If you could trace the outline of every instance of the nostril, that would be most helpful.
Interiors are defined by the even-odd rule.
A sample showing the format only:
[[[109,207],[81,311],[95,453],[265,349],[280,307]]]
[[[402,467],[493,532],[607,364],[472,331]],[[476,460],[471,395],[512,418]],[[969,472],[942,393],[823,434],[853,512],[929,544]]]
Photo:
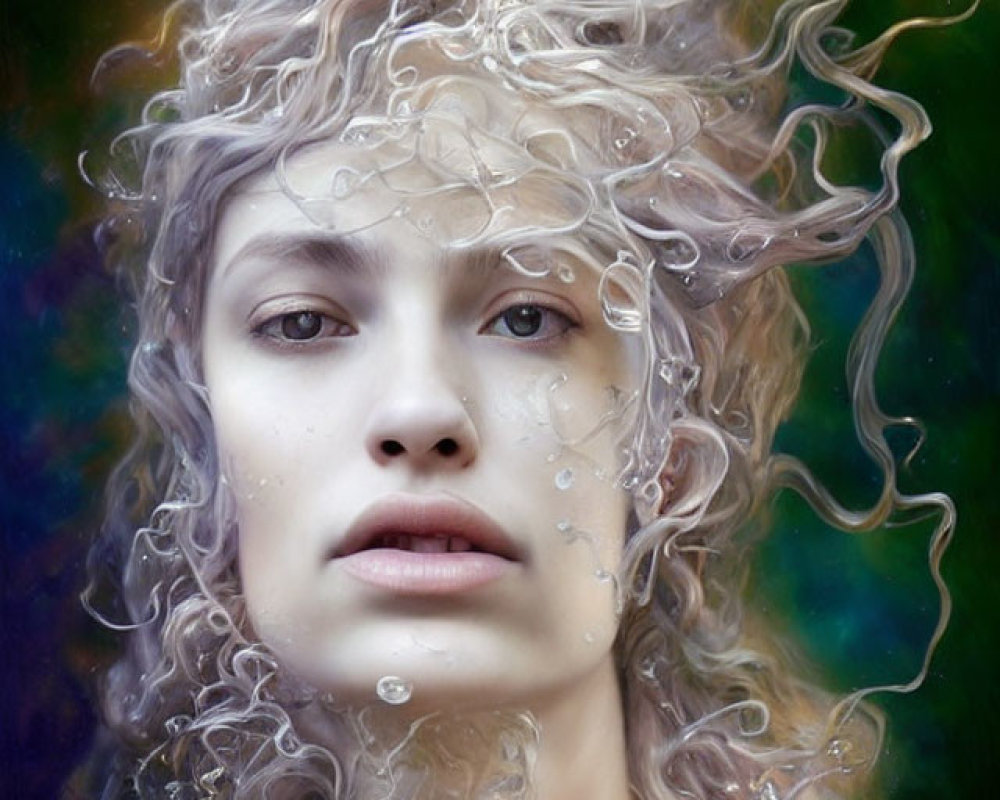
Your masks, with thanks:
[[[380,448],[383,454],[387,456],[396,456],[402,454],[405,450],[404,446],[399,441],[393,440],[385,440],[380,443]]]
[[[455,454],[459,449],[459,445],[454,439],[449,437],[441,440],[436,444],[435,448],[440,455],[448,457]]]

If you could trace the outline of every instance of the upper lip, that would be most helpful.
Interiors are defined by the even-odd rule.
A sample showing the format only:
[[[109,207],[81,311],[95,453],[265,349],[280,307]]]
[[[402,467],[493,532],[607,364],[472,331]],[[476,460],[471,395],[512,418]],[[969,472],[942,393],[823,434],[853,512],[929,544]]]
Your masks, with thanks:
[[[521,555],[518,547],[502,528],[486,514],[470,503],[449,497],[426,497],[393,495],[375,502],[360,513],[332,553],[333,558],[347,556],[370,547],[378,538],[391,534],[398,534],[419,537],[463,537],[477,550],[499,556],[512,561],[521,561]]]

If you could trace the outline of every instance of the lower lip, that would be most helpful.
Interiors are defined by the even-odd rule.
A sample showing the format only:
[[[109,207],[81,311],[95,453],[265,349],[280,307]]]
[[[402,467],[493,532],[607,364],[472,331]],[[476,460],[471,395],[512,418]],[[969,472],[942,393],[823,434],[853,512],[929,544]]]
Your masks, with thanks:
[[[424,553],[384,548],[379,548],[358,552],[335,560],[346,573],[366,584],[398,594],[443,595],[467,592],[500,579],[512,569],[513,562],[492,554],[475,552]]]

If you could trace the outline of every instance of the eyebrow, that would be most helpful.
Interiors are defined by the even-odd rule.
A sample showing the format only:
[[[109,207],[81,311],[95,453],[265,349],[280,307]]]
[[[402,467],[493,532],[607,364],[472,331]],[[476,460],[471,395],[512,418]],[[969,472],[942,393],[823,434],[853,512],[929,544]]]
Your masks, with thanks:
[[[358,241],[351,241],[348,237],[330,233],[303,233],[273,234],[254,236],[241,247],[223,267],[222,276],[226,275],[240,264],[249,261],[289,262],[318,267],[353,276],[377,274],[384,272],[384,261],[378,257],[378,250]]]
[[[240,264],[249,261],[292,263],[307,266],[313,266],[352,277],[384,277],[387,271],[385,254],[377,247],[351,236],[327,232],[296,232],[284,234],[270,234],[254,236],[237,251],[222,268],[222,277],[226,276]],[[534,237],[527,237],[521,241],[508,242],[501,246],[487,244],[441,254],[440,263],[445,272],[463,270],[484,281],[505,264],[504,254],[509,250],[538,248],[541,252],[549,248],[544,242]]]

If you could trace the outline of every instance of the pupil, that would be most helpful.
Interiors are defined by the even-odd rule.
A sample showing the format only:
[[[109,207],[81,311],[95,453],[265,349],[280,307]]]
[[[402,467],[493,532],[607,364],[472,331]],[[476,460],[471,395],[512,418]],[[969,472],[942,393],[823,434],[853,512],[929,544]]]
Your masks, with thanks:
[[[520,305],[507,310],[504,314],[504,320],[511,332],[517,336],[529,336],[538,332],[541,326],[542,318],[542,312],[537,306],[529,305]]]
[[[310,311],[304,311],[287,315],[283,318],[281,326],[283,337],[292,340],[304,340],[313,338],[319,334],[322,323],[320,315]]]

